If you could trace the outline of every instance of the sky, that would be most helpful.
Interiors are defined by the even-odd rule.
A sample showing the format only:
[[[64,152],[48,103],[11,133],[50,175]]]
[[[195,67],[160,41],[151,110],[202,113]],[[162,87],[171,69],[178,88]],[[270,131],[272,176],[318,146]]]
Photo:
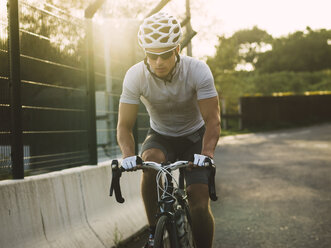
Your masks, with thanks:
[[[191,22],[194,30],[199,33],[192,39],[193,57],[204,58],[211,56],[215,53],[215,47],[218,43],[218,36],[223,35],[229,37],[235,32],[242,29],[250,29],[255,26],[266,31],[274,37],[285,36],[299,30],[304,31],[308,26],[315,30],[320,28],[331,29],[331,0],[235,0],[190,0],[191,4]],[[163,10],[178,16],[182,19],[185,15],[185,4],[186,0],[171,0]],[[0,0],[0,10],[5,10],[5,1]],[[160,0],[154,0],[150,8],[154,7]],[[114,4],[115,0],[106,0],[110,3]],[[130,4],[129,0],[125,1],[125,4]],[[138,2],[146,0],[134,0]],[[0,19],[5,18],[4,14]]]
[[[243,29],[251,29],[255,24],[259,28],[266,31],[274,37],[285,36],[299,30],[304,31],[308,25],[314,30],[323,28],[331,29],[331,0],[263,0],[215,0],[191,0],[191,20],[193,28],[199,33],[192,42],[193,50],[193,56],[202,58],[203,57],[213,55],[215,51],[215,46],[218,42],[218,35],[230,36],[236,31]]]

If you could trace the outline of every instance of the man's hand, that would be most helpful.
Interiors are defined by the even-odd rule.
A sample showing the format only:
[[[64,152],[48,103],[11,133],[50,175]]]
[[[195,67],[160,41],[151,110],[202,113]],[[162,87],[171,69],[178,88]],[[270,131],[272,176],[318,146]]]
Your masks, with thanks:
[[[194,154],[194,160],[193,164],[199,166],[206,166],[213,165],[214,163],[213,159],[207,156],[199,154]]]
[[[136,170],[138,166],[142,164],[142,159],[138,156],[129,156],[131,157],[127,157],[123,159],[122,163],[122,167],[126,170]]]

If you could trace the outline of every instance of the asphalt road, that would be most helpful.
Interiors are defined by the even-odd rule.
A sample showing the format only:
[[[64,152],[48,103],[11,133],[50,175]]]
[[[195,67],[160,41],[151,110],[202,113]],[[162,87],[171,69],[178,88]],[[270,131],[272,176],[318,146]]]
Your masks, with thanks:
[[[214,242],[214,248],[298,248],[331,248],[331,123],[323,125],[275,132],[234,136],[221,139],[217,150],[215,159],[218,163],[217,182],[217,188],[220,200],[211,204],[214,213],[216,230]]]
[[[232,136],[221,138],[216,153],[215,160],[217,164],[217,190],[219,198],[218,202],[212,202],[212,208],[215,219],[215,229],[214,248],[331,248],[331,123],[317,126],[263,133]],[[121,247],[141,247],[147,234],[145,233]]]

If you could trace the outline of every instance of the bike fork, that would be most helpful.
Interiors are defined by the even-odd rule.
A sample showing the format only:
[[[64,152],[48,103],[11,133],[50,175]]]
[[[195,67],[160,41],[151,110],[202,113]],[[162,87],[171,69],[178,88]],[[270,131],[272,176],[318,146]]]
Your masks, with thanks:
[[[171,248],[180,248],[178,239],[177,234],[177,229],[176,222],[174,218],[171,218],[170,221],[170,230],[171,230],[170,234]]]

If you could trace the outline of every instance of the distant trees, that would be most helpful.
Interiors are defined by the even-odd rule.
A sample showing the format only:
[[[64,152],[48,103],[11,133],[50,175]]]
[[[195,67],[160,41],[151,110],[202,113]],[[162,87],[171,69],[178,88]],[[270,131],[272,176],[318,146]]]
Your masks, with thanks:
[[[228,113],[234,113],[238,112],[238,99],[246,94],[256,94],[269,95],[275,92],[289,92],[301,94],[307,91],[331,91],[331,30],[327,30],[323,29],[314,31],[308,27],[304,32],[298,31],[285,37],[278,38],[274,38],[265,31],[255,28],[248,30],[241,30],[227,38],[223,36],[219,37],[219,44],[217,47],[215,56],[208,58],[207,62],[211,68],[214,75],[216,86],[219,92],[221,98],[225,99]]]
[[[214,71],[232,71],[236,69],[238,65],[242,64],[243,65],[250,63],[250,64],[254,64],[257,59],[257,55],[261,52],[263,48],[268,46],[268,44],[270,45],[273,39],[267,32],[260,29],[256,27],[250,30],[242,30],[238,31],[232,36],[228,38],[224,36],[219,36],[219,44],[216,48],[216,53],[214,57],[210,57],[207,62]]]
[[[307,28],[306,32],[298,31],[286,37],[273,40],[272,45],[273,49],[264,53],[260,54],[255,67],[258,71],[265,72],[294,71],[294,72],[303,71],[317,71],[331,68],[331,47],[330,43],[331,39],[331,30],[327,30],[323,29],[314,31],[308,27]]]
[[[214,72],[230,71],[239,70],[244,68],[267,73],[285,71],[317,71],[331,68],[331,30],[327,30],[323,29],[315,31],[308,27],[304,32],[298,31],[285,37],[278,38],[274,38],[266,32],[256,27],[249,30],[242,30],[238,31],[228,38],[220,36],[215,56],[209,58],[207,62]]]

